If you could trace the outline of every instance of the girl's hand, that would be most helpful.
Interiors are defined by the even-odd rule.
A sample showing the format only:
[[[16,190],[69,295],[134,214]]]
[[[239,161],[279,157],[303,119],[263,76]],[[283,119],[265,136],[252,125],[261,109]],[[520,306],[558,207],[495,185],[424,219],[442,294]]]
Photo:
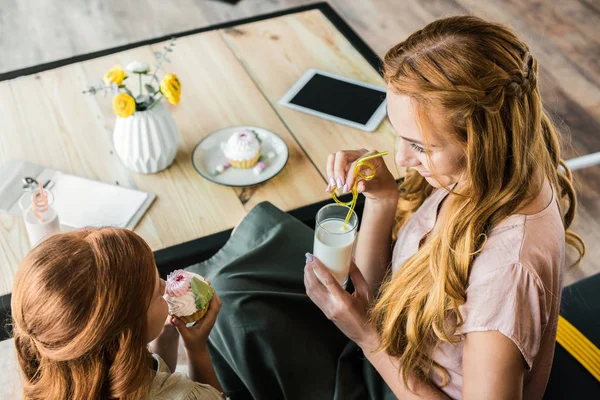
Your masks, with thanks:
[[[333,187],[336,186],[345,192],[349,192],[352,188],[357,178],[355,172],[355,168],[357,160],[365,156],[378,153],[375,151],[362,150],[350,150],[340,151],[334,154],[329,154],[327,162],[327,172],[329,184],[326,190],[330,192]],[[395,180],[381,156],[367,161],[375,167],[375,175],[373,179],[368,181],[360,179],[357,188],[358,192],[364,194],[368,199],[377,200],[397,199],[398,194]],[[362,166],[360,172],[367,175],[372,172],[369,167]]]
[[[163,326],[161,333],[159,334],[159,338],[164,336],[167,337],[174,337],[178,338],[179,337],[179,333],[177,330],[175,325],[173,324],[171,315],[167,315],[167,317]]]
[[[148,348],[151,353],[158,354],[165,362],[171,371],[175,371],[177,363],[177,350],[179,339],[179,334],[175,326],[171,322],[171,316],[167,316],[165,323],[161,332],[158,337],[148,344]]]
[[[222,304],[220,299],[216,293],[215,293],[212,298],[206,315],[192,326],[188,328],[184,322],[175,317],[172,318],[172,322],[176,327],[182,338],[187,351],[201,351],[206,349],[207,345],[208,337],[214,325]]]
[[[165,343],[169,343],[172,341],[178,341],[179,337],[179,333],[172,321],[172,318],[169,314],[166,319],[160,334],[159,333],[158,337],[148,344],[153,348],[164,347]]]
[[[371,289],[356,265],[352,262],[350,270],[350,278],[354,284],[355,290],[353,294],[347,293],[335,279],[324,265],[314,256],[307,254],[307,261],[304,272],[304,281],[307,295],[340,330],[350,339],[362,347],[376,333],[374,327],[369,323],[367,312],[369,305],[372,300],[372,294]],[[315,276],[315,270],[321,281]]]

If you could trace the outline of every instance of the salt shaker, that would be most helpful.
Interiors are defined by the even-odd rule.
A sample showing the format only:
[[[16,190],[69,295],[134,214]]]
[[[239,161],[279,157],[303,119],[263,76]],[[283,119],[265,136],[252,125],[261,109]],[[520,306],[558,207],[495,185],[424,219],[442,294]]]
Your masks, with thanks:
[[[52,206],[54,199],[54,195],[40,184],[38,190],[32,191],[26,191],[20,198],[19,204],[22,211],[26,229],[31,247],[35,247],[39,243],[46,238],[56,233],[60,232],[60,227],[58,215],[56,211]]]

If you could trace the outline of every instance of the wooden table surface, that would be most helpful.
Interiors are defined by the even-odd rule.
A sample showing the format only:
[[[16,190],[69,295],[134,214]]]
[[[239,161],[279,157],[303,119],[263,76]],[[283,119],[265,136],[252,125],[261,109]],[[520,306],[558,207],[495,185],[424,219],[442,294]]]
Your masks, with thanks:
[[[267,200],[286,211],[326,200],[325,160],[328,154],[342,149],[365,148],[391,151],[386,161],[391,166],[396,135],[386,119],[375,132],[368,133],[282,107],[276,102],[308,68],[315,68],[383,86],[381,75],[320,10],[315,9],[186,36],[179,38],[167,69],[179,76],[183,87],[180,105],[168,106],[180,130],[181,142],[175,162],[167,170],[151,175],[136,174],[126,169],[113,151],[112,134],[115,118],[110,97],[82,95],[81,90],[99,78],[114,64],[124,65],[135,60],[151,61],[163,43],[148,45],[10,80],[0,82],[0,165],[11,159],[18,159],[89,178],[155,193],[157,199],[135,229],[149,244],[153,250],[160,250],[231,228],[257,203]],[[201,177],[192,166],[191,155],[195,146],[203,137],[221,128],[238,125],[255,125],[271,130],[281,136],[290,150],[289,162],[281,173],[266,183],[251,188],[231,188],[214,184]],[[10,293],[16,269],[30,248],[22,218],[0,212],[0,295]],[[394,169],[394,173],[398,179],[402,172]]]

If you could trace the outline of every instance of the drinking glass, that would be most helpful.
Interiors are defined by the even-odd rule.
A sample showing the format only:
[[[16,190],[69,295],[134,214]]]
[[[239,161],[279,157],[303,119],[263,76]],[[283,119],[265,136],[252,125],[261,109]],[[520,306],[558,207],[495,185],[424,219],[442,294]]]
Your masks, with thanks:
[[[334,277],[345,290],[347,284],[350,266],[352,261],[353,248],[357,234],[358,217],[353,210],[348,223],[344,224],[346,218],[349,211],[348,207],[336,204],[330,204],[321,208],[318,212],[316,218],[316,222],[313,254],[327,267]]]

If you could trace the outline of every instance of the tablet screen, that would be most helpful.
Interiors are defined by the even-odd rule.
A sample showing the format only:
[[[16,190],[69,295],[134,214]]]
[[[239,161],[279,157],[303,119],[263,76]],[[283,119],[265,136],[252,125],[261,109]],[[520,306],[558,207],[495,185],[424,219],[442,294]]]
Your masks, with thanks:
[[[353,84],[316,73],[300,90],[289,102],[290,103],[357,123],[362,124],[366,124],[379,107],[385,101],[385,92]]]

